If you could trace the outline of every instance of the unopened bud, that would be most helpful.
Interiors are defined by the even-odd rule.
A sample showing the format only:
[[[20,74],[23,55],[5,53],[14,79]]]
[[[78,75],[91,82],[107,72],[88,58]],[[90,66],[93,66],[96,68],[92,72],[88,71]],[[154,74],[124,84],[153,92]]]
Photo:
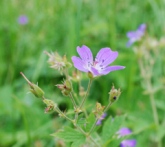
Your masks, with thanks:
[[[75,110],[74,111],[79,114],[80,113],[83,111],[79,108],[75,108]]]
[[[62,84],[57,84],[56,86],[61,90],[65,89],[64,88],[64,85]]]
[[[66,80],[62,83],[64,84],[58,84],[56,85],[61,91],[63,95],[68,96],[70,93],[72,89],[72,85],[70,81],[68,80]]]
[[[113,84],[112,88],[109,93],[110,94],[110,98],[109,96],[111,102],[112,102],[116,101],[119,97],[121,93],[120,89],[117,90],[117,88],[116,90]]]
[[[35,96],[39,98],[43,98],[44,94],[43,90],[39,87],[37,86],[39,85],[32,84],[32,87],[30,84],[31,89],[30,90]]]
[[[105,106],[102,106],[100,102],[99,104],[97,101],[96,106],[96,108],[94,112],[94,113],[98,119],[99,117],[100,119],[100,117],[103,113]]]
[[[88,72],[88,77],[91,79],[95,78],[94,77],[92,73],[90,72]]]
[[[23,76],[23,77],[28,83],[30,87],[30,92],[34,94],[35,96],[39,98],[43,98],[44,94],[43,90],[37,85],[30,82],[22,72],[19,73]]]
[[[106,106],[102,106],[100,102],[99,104],[97,101],[96,106],[96,110],[99,112],[103,112],[103,111],[105,107]]]
[[[57,106],[57,104],[53,102],[53,101],[48,99],[44,99],[43,101],[46,105],[47,106],[45,110],[45,113],[52,112]]]
[[[67,58],[65,54],[63,57],[63,62],[65,63],[66,67],[67,68],[73,67],[72,66],[72,64],[71,63],[67,61]]]
[[[64,83],[64,84],[66,87],[65,86],[66,89],[71,91],[72,87],[72,85],[70,81],[69,80],[65,80]]]
[[[70,93],[71,92],[67,90],[63,90],[61,91],[64,96],[68,96]]]
[[[81,73],[78,71],[73,71],[72,74],[72,79],[75,81],[80,81],[81,79]]]

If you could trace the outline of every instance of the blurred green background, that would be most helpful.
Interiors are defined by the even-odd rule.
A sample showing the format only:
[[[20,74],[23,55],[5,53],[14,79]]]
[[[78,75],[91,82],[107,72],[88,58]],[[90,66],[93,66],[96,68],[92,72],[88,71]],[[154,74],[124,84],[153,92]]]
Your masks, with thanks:
[[[144,146],[155,147],[153,139],[155,135],[152,126],[153,121],[152,112],[148,96],[143,94],[143,89],[140,82],[140,74],[136,59],[136,55],[133,53],[132,48],[126,48],[127,39],[126,34],[129,30],[134,30],[142,23],[147,23],[147,31],[149,35],[159,38],[163,36],[165,32],[165,0],[142,0],[144,1],[135,0],[53,0],[42,1],[38,0],[30,0],[26,1],[16,0],[1,0],[0,3],[0,91],[0,147],[23,147],[27,146],[42,147],[54,147],[57,141],[49,135],[67,123],[62,119],[58,119],[56,114],[44,114],[45,105],[31,94],[28,94],[28,86],[24,79],[20,75],[21,70],[31,81],[38,84],[45,92],[47,96],[57,102],[61,108],[68,108],[68,98],[62,96],[54,85],[60,83],[63,78],[58,71],[49,68],[47,61],[47,57],[43,52],[44,50],[51,51],[58,51],[61,55],[66,54],[71,62],[71,56],[76,55],[76,47],[84,44],[91,48],[94,55],[103,47],[109,47],[113,50],[117,50],[120,54],[114,64],[126,66],[126,70],[116,71],[109,74],[98,79],[93,83],[89,102],[98,101],[106,105],[108,93],[113,83],[122,89],[122,94],[119,101],[112,106],[109,115],[123,114],[127,114],[126,126],[131,128],[134,131],[138,130],[134,137],[137,139],[137,146],[140,147]],[[26,15],[28,19],[28,23],[24,25],[18,24],[18,18],[22,15]],[[165,61],[161,60],[159,65],[162,71],[153,71],[164,78],[165,70],[163,67]],[[158,108],[160,120],[163,122],[165,107]],[[165,92],[163,91],[157,95],[159,99],[163,99]],[[86,77],[83,81],[83,86],[87,85]]]

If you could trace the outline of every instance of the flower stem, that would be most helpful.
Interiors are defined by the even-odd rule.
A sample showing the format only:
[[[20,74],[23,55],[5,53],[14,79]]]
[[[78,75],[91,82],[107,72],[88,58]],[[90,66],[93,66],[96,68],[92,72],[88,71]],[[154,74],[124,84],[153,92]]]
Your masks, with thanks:
[[[104,110],[104,112],[106,112],[112,104],[112,102],[110,100],[109,103]]]
[[[77,107],[76,103],[72,94],[72,93],[71,91],[69,95],[73,105],[76,110]]]
[[[153,113],[154,120],[156,125],[159,126],[159,123],[157,110],[155,105],[155,101],[154,98],[153,93],[149,93],[151,94],[149,95],[152,109]]]
[[[87,96],[89,92],[92,82],[92,79],[90,79],[88,85],[86,93],[82,101],[82,103],[81,103],[79,108],[81,109],[83,106],[87,98]]]
[[[153,87],[151,82],[151,78],[152,78],[150,74],[150,76],[146,76],[145,72],[146,74],[146,72],[145,68],[143,61],[144,60],[138,60],[140,69],[141,71],[141,75],[146,82],[147,87],[146,89],[148,90],[149,94],[148,93],[150,100],[151,106],[153,114],[154,121],[157,127],[158,127],[160,126],[159,121],[158,113],[157,110],[154,97],[154,92]],[[158,145],[158,147],[162,147],[162,143],[161,140],[159,140]],[[150,69],[151,72],[152,70],[152,65],[147,66],[150,68],[147,68],[146,66],[146,69]]]
[[[154,93],[151,91],[149,95],[152,109],[153,113],[154,121],[157,127],[161,126],[159,124],[159,119],[157,109],[155,104]],[[159,139],[158,146],[158,147],[162,147],[161,139],[160,141]]]
[[[75,121],[71,119],[64,114],[59,108],[55,108],[55,112],[56,110],[61,116],[70,121],[73,123]]]

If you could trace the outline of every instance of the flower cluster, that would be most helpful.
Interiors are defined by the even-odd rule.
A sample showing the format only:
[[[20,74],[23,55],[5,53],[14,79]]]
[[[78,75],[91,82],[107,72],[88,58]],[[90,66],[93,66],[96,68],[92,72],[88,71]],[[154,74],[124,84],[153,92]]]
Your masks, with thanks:
[[[69,127],[64,128],[64,130],[58,131],[55,134],[56,137],[61,137],[72,138],[73,135],[74,141],[76,135],[83,137],[83,141],[81,145],[83,145],[86,140],[90,147],[94,145],[99,147],[103,142],[98,143],[96,139],[93,138],[92,133],[97,130],[96,127],[102,124],[102,120],[107,116],[106,111],[110,108],[111,104],[115,102],[119,97],[121,93],[120,89],[116,89],[113,85],[109,93],[109,97],[107,93],[107,102],[106,106],[102,106],[102,104],[98,102],[96,103],[96,107],[92,112],[92,107],[90,111],[85,107],[85,103],[88,97],[91,86],[94,79],[99,76],[104,75],[116,70],[120,70],[126,67],[118,65],[112,66],[108,66],[118,57],[118,51],[113,51],[109,48],[102,48],[97,54],[94,60],[91,50],[87,46],[83,45],[82,47],[77,47],[77,51],[80,57],[73,56],[72,59],[75,68],[83,72],[88,73],[89,83],[88,81],[87,91],[81,84],[81,79],[82,77],[79,71],[73,73],[72,78],[70,75],[68,69],[71,65],[67,60],[66,56],[60,56],[57,52],[51,53],[45,52],[49,57],[48,62],[51,66],[50,67],[59,71],[66,77],[61,84],[55,84],[59,89],[63,95],[69,98],[72,104],[72,113],[69,114],[60,110],[59,105],[54,102],[50,99],[45,98],[45,94],[43,90],[39,87],[28,80],[21,71],[21,74],[25,79],[28,83],[30,87],[30,91],[37,97],[41,99],[46,106],[45,113],[53,112],[56,111],[60,117],[64,118],[72,123],[73,128]],[[74,90],[74,84],[72,84],[72,80],[78,83],[79,95],[83,98],[78,100],[78,96]],[[70,141],[77,144],[77,140],[75,142],[71,139]],[[61,132],[62,136],[57,133]]]

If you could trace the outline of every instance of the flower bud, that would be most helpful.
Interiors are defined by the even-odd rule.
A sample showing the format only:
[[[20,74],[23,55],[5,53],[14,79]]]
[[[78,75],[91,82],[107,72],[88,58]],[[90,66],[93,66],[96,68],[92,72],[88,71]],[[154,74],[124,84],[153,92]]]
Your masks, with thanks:
[[[88,72],[88,77],[91,79],[95,78],[94,77],[92,73],[90,72]]]
[[[28,83],[30,87],[30,92],[34,94],[35,96],[39,98],[43,98],[44,94],[43,90],[37,85],[30,82],[22,72],[19,73],[23,76],[23,77]]]
[[[120,89],[117,90],[117,88],[116,90],[113,84],[112,88],[109,93],[110,95],[109,100],[110,98],[111,103],[112,102],[116,101],[119,97],[121,93]]]
[[[96,106],[96,108],[94,112],[94,113],[98,119],[99,118],[100,118],[103,113],[105,106],[102,106],[100,102],[99,104],[97,101]]]
[[[44,99],[43,101],[46,105],[47,106],[45,110],[45,113],[52,112],[57,106],[57,104],[53,102],[53,101],[48,99]]]
[[[82,77],[81,78],[81,73],[78,71],[73,71],[72,74],[72,80],[76,81],[76,82],[80,81]]]
[[[75,110],[74,111],[79,114],[80,113],[82,113],[82,110],[79,108],[75,108]]]
[[[48,62],[51,66],[50,67],[58,70],[62,73],[64,68],[68,68],[72,66],[72,64],[71,63],[67,61],[66,55],[63,56],[63,57],[58,54],[57,52],[53,53],[49,53],[45,51],[44,53],[48,55],[49,57]]]
[[[32,88],[30,89],[31,93],[33,93],[36,97],[41,98],[43,98],[44,94],[43,90],[39,87],[37,87],[39,86],[32,83],[31,83],[30,87]]]
[[[72,89],[72,85],[70,81],[68,80],[66,80],[62,83],[64,84],[58,84],[56,85],[61,91],[64,96],[68,96],[70,93]]]

